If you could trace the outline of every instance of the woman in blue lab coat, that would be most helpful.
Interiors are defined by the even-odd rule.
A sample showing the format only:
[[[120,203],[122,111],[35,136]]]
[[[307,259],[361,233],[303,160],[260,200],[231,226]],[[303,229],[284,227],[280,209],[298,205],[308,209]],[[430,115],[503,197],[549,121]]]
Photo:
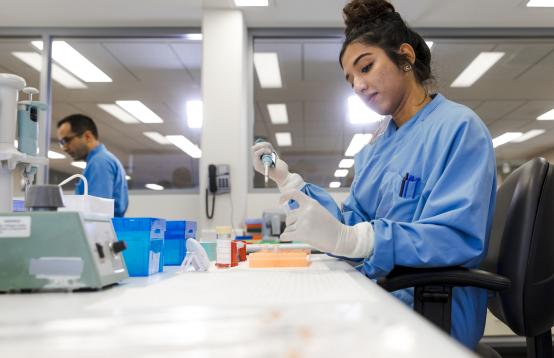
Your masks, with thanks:
[[[391,4],[384,0],[352,0],[343,9],[347,35],[340,54],[340,63],[347,81],[359,97],[373,110],[392,119],[380,134],[355,156],[355,175],[350,194],[341,210],[322,188],[304,182],[299,174],[289,172],[287,164],[279,158],[268,173],[283,193],[281,201],[297,200],[299,208],[287,214],[287,228],[281,237],[287,240],[304,241],[321,250],[338,256],[362,259],[361,271],[370,278],[384,277],[394,266],[425,267],[461,265],[470,268],[477,267],[485,255],[494,209],[496,185],[494,152],[490,135],[484,124],[473,111],[438,94],[429,94],[431,52],[422,37],[409,28]],[[483,334],[487,299],[485,290],[469,287],[454,289],[452,311],[452,335],[468,347],[474,348]],[[260,143],[251,147],[255,170],[264,173],[260,155],[275,152],[269,143]],[[396,296],[409,304],[413,303],[413,289],[394,292]]]

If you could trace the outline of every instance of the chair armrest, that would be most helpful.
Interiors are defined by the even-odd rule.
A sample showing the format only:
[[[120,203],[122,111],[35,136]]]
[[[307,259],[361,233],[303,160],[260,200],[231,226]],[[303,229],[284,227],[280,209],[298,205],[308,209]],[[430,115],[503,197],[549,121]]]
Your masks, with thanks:
[[[396,266],[387,277],[379,279],[377,282],[383,288],[390,292],[405,288],[427,285],[468,286],[482,288],[493,291],[502,291],[510,288],[511,282],[509,278],[489,272],[477,269],[470,269],[459,266],[454,267],[415,268],[400,266]]]

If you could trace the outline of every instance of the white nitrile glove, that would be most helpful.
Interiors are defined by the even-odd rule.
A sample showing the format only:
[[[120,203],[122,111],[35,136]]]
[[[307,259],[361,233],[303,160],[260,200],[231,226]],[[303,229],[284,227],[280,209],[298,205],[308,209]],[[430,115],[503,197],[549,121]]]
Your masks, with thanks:
[[[268,172],[269,178],[276,182],[280,191],[282,192],[292,190],[300,190],[305,184],[301,176],[295,173],[290,173],[286,162],[276,156],[275,167],[270,167]],[[252,161],[256,171],[264,175],[264,166],[261,159],[262,155],[276,153],[270,142],[255,143],[251,148]]]
[[[292,191],[282,195],[280,201],[282,205],[292,200],[296,201],[298,208],[292,210],[287,214],[285,231],[281,234],[281,240],[286,241],[299,241],[307,243],[318,250],[340,256],[351,258],[365,258],[372,254],[373,250],[374,236],[372,225],[368,222],[359,223],[353,226],[344,225],[333,216],[317,201],[309,197],[300,191]]]

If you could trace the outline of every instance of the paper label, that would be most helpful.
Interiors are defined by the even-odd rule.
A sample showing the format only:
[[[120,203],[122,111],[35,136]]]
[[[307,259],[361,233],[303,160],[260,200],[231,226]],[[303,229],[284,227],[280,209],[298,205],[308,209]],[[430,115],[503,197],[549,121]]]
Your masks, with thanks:
[[[0,216],[0,238],[26,238],[30,237],[31,233],[31,216]]]

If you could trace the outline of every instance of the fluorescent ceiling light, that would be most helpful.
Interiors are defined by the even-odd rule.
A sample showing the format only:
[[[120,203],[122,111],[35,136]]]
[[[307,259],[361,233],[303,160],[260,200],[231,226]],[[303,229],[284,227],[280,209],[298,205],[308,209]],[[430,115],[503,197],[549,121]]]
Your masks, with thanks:
[[[169,135],[165,137],[177,147],[193,158],[201,158],[201,152],[200,148],[193,143],[183,135]]]
[[[167,138],[158,132],[150,131],[148,132],[143,132],[143,135],[156,142],[159,144],[164,145],[168,145],[172,144]]]
[[[203,37],[202,33],[192,33],[190,34],[186,34],[185,37],[186,39],[196,41],[200,41],[204,38]]]
[[[234,0],[236,6],[240,6],[244,7],[251,6],[249,7],[256,6],[268,6],[268,0]]]
[[[554,7],[554,0],[529,0],[529,1],[526,6],[529,7]]]
[[[348,111],[349,119],[350,123],[355,124],[365,124],[377,122],[385,117],[381,115],[372,110],[357,96],[353,95],[348,98]]]
[[[159,190],[164,190],[164,187],[160,185],[156,184],[152,184],[150,183],[145,185],[146,188],[152,190],[161,191]]]
[[[72,162],[71,165],[81,169],[85,169],[86,167],[86,162],[84,161],[79,161],[75,162]]]
[[[287,124],[288,122],[288,116],[287,111],[286,104],[267,104],[267,108],[269,113],[272,124]]]
[[[254,64],[258,79],[262,88],[281,88],[282,84],[280,71],[277,53],[254,53]]]
[[[49,150],[48,153],[48,158],[51,159],[65,159],[66,157],[65,155],[54,151]]]
[[[125,178],[127,181],[133,179],[128,175],[126,175]]]
[[[428,41],[426,40],[425,42],[429,49],[431,49],[433,47],[434,43],[433,41]]]
[[[355,134],[352,139],[345,153],[345,156],[350,157],[352,157],[356,155],[363,147],[369,143],[372,137],[372,134]]]
[[[85,82],[112,82],[112,79],[86,58],[72,47],[66,41],[53,41],[52,46],[52,59]],[[32,41],[33,46],[41,50],[43,49],[43,45],[42,41]]]
[[[506,54],[503,52],[481,52],[468,66],[452,83],[449,87],[470,87],[485,73],[498,61]]]
[[[115,103],[135,117],[143,123],[163,123],[163,120],[155,113],[146,106],[140,101],[136,100],[119,100]]]
[[[124,123],[139,123],[139,120],[132,116],[127,112],[124,110],[119,106],[115,104],[98,104],[98,108],[99,107],[111,115],[119,120]]]
[[[523,135],[522,134],[521,132],[507,132],[493,139],[493,147],[495,148],[502,145],[512,141],[517,138]]]
[[[348,170],[346,169],[337,169],[334,174],[335,177],[346,177],[348,174]]]
[[[519,137],[515,139],[512,140],[512,142],[519,143],[523,142],[540,135],[546,132],[545,131],[544,129],[532,129],[534,130],[529,130],[529,131],[523,134]]]
[[[339,168],[347,168],[345,169],[351,168],[354,164],[354,159],[350,159],[351,158],[347,159],[342,159],[339,164]]]
[[[274,134],[276,135],[275,136],[278,146],[282,147],[291,146],[292,144],[291,133],[289,132],[278,132]]]
[[[203,102],[200,100],[192,100],[186,102],[187,123],[190,128],[202,128],[203,120]]]
[[[341,185],[341,183],[337,181],[334,181],[329,183],[329,188],[339,188]]]
[[[52,79],[67,88],[74,89],[84,89],[88,87],[72,75],[66,71],[56,64],[52,64]],[[12,52],[12,54],[20,60],[36,70],[40,72],[42,68],[42,56],[35,52]]]
[[[537,116],[537,120],[554,120],[554,109],[551,110],[543,114],[538,117]]]

